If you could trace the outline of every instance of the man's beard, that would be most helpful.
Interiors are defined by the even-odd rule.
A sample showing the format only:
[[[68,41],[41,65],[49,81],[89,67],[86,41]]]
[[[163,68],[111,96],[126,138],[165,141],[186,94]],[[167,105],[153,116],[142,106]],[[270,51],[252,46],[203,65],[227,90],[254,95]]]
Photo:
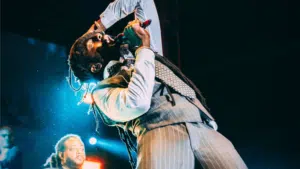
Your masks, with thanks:
[[[69,158],[67,158],[66,161],[65,165],[70,168],[73,169],[80,169],[82,167],[83,163],[81,164],[77,164],[76,162]]]
[[[102,65],[103,70],[105,66],[112,60],[119,60],[120,56],[120,52],[118,47],[116,46],[109,46],[107,43],[103,43],[103,46],[98,48],[97,49],[95,56],[94,55],[95,60],[98,60]]]

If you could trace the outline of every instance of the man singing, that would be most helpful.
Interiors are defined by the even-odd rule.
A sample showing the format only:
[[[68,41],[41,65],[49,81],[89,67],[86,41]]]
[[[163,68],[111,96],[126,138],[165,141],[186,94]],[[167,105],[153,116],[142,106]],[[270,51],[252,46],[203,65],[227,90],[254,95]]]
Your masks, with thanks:
[[[207,110],[204,99],[196,86],[173,64],[166,58],[161,56],[162,51],[159,32],[151,26],[149,32],[141,27],[140,21],[151,19],[158,23],[158,18],[150,16],[157,16],[156,9],[153,0],[117,0],[112,2],[100,17],[99,21],[95,22],[98,30],[91,29],[74,43],[70,51],[69,62],[70,68],[81,83],[88,83],[93,80],[99,81],[98,86],[92,91],[93,104],[98,110],[96,115],[101,117],[106,124],[123,128],[125,132],[121,134],[128,147],[133,147],[126,135],[126,131],[131,131],[137,138],[137,169],[193,169],[197,160],[204,169],[246,169],[247,167],[229,140],[216,131],[217,127],[214,119]],[[115,46],[109,45],[112,39],[100,32],[108,28],[115,22],[135,10],[138,19],[128,24],[124,32],[134,31],[135,35],[129,34],[129,39],[139,38],[141,42],[138,48],[134,51],[135,63],[129,66],[119,61],[110,61],[120,56],[119,49]]]

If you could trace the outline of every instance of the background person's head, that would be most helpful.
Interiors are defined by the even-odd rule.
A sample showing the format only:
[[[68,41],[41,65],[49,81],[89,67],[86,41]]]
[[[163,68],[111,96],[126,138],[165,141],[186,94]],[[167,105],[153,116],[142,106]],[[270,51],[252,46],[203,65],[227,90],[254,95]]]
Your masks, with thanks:
[[[85,149],[84,143],[82,142],[81,138],[77,135],[72,134],[68,134],[63,137],[56,143],[55,148],[55,153],[50,156],[45,165],[45,166],[50,165],[50,167],[55,167],[66,166],[71,169],[80,169],[82,166],[86,158]]]
[[[13,145],[14,138],[13,136],[13,132],[11,128],[6,126],[2,126],[4,127],[0,127],[0,149],[5,148],[11,148]]]
[[[58,141],[55,147],[56,153],[60,159],[62,166],[67,165],[65,166],[71,167],[78,168],[82,166],[84,162],[86,157],[85,153],[85,149],[84,144],[79,136],[71,134],[63,137]]]

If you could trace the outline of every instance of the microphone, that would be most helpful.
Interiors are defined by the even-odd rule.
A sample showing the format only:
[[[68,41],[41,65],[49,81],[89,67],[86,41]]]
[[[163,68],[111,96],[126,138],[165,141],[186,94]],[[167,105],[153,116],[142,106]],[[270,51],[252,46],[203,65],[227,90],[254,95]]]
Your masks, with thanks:
[[[146,22],[141,23],[141,27],[145,29],[145,28],[151,24],[152,20],[150,19],[148,20],[144,21]]]
[[[122,43],[126,38],[124,35],[124,33],[121,33],[117,35],[114,39],[115,42],[118,43]],[[141,27],[145,29],[147,27],[151,24],[152,20],[150,19],[149,19],[145,21],[140,24]]]

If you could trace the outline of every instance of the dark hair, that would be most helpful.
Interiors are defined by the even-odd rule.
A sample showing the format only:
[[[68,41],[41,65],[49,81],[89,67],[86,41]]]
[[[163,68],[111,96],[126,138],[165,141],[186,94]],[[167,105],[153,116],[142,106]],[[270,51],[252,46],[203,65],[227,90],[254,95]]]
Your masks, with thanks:
[[[71,48],[69,58],[68,60],[70,68],[69,82],[72,88],[71,76],[72,76],[71,70],[73,72],[74,76],[78,78],[81,82],[89,82],[93,80],[94,80],[98,81],[103,79],[103,74],[104,68],[108,63],[111,60],[115,59],[119,59],[120,54],[118,48],[117,50],[116,46],[108,47],[107,43],[104,41],[101,48],[100,46],[96,51],[94,55],[90,55],[88,52],[86,45],[87,41],[93,38],[98,33],[88,33],[77,39]],[[102,66],[99,72],[96,73],[92,73],[90,69],[91,69],[91,64],[95,64],[99,62]]]
[[[71,69],[75,76],[82,82],[86,82],[93,79],[99,80],[103,80],[103,70],[106,65],[114,54],[119,56],[119,50],[115,49],[109,48],[104,46],[96,52],[96,56],[92,56],[88,55],[88,52],[86,46],[86,42],[94,36],[95,36],[95,33],[91,33],[84,35],[75,41],[70,51],[69,62],[70,68],[69,83],[72,88],[71,76],[72,78]],[[208,109],[205,99],[200,91],[192,81],[183,74],[181,70],[166,57],[156,54],[156,60],[160,61],[160,62],[168,67],[181,79],[191,87],[192,87],[197,94],[202,104]],[[91,72],[89,67],[91,63],[96,63],[101,61],[102,65],[102,71],[95,73]]]
[[[103,59],[98,51],[94,56],[93,56],[89,54],[86,45],[87,41],[92,38],[97,34],[95,33],[88,33],[78,38],[72,46],[70,52],[68,61],[69,63],[70,68],[73,72],[76,77],[82,82],[86,82],[94,79],[101,80],[101,76],[103,71],[101,71],[97,73],[93,73],[90,71],[90,67],[92,63],[103,63]]]
[[[71,48],[70,55],[69,59],[70,71],[73,70],[75,76],[82,82],[87,81],[94,77],[94,76],[87,67],[87,63],[92,63],[88,58],[92,57],[87,55],[86,43],[88,39],[92,37],[85,36],[78,39]],[[175,74],[195,91],[204,107],[208,108],[207,107],[205,99],[200,91],[192,81],[184,75],[180,69],[174,64],[165,57],[156,54],[155,59],[159,61],[163,64],[171,69]],[[125,143],[128,151],[131,165],[133,169],[135,168],[135,163],[132,157],[131,151],[137,151],[131,141],[129,136],[127,132],[123,130],[121,130],[117,127],[122,141]],[[97,115],[95,107],[95,103],[93,103],[92,106],[96,122],[96,131],[97,131],[99,123],[98,115]],[[109,56],[109,57],[113,56],[113,53],[107,52],[102,53],[106,53],[101,56]],[[101,80],[100,77],[103,78],[103,71],[101,71],[102,75],[98,74],[96,75],[96,79]],[[110,59],[105,59],[101,58],[106,61],[106,64],[103,64],[102,68],[104,68]],[[71,88],[72,86],[71,79],[72,75],[70,72],[69,81]],[[105,47],[102,47],[102,51],[106,49]],[[117,51],[119,50],[114,50]]]

